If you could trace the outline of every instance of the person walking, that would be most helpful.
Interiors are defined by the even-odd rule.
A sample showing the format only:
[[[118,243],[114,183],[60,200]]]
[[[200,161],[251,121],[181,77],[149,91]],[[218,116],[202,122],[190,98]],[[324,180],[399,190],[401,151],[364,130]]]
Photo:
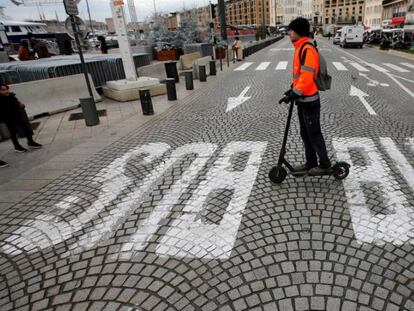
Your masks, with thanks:
[[[239,37],[237,37],[239,36],[235,37],[235,40],[232,45],[233,56],[233,60],[242,61],[243,57],[243,48],[242,43]]]
[[[328,32],[328,41],[330,41],[331,37],[331,32]]]
[[[9,130],[11,139],[13,143],[15,151],[19,153],[27,152],[27,149],[20,145],[18,138],[18,132],[20,128],[23,132],[24,136],[27,138],[28,146],[34,149],[39,149],[43,146],[33,140],[33,132],[30,125],[25,109],[25,105],[19,102],[14,93],[9,92],[9,86],[5,84],[0,84],[0,122],[4,122]]]
[[[299,173],[309,173],[309,175],[321,175],[328,171],[331,167],[331,162],[328,156],[326,145],[321,129],[320,120],[320,99],[318,87],[315,81],[319,70],[319,54],[317,50],[313,45],[309,37],[310,33],[310,23],[304,18],[297,18],[290,23],[288,27],[288,34],[295,48],[293,68],[293,81],[291,89],[289,89],[278,103],[289,103],[294,101],[297,107],[300,126],[300,133],[305,149],[306,163],[293,169]]]
[[[100,49],[102,54],[108,54],[108,47],[106,42],[105,37],[101,36],[98,36],[97,38],[99,42],[100,40]]]

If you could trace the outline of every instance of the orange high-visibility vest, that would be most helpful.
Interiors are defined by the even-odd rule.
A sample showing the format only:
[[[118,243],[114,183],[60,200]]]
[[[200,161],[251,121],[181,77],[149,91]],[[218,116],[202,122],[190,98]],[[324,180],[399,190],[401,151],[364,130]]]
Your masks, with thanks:
[[[299,102],[310,102],[319,99],[318,87],[315,81],[319,70],[319,58],[318,51],[313,47],[307,44],[302,50],[302,55],[306,55],[305,61],[303,65],[301,65],[300,55],[299,54],[302,46],[307,42],[313,42],[307,37],[305,37],[293,43],[295,48],[293,67],[293,86],[292,88],[293,92],[302,97],[297,100]]]

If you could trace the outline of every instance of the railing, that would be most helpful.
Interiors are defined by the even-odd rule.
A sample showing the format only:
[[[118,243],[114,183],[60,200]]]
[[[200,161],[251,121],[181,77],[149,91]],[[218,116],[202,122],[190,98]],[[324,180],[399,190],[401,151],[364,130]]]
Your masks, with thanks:
[[[3,63],[0,64],[0,70],[15,72],[19,81],[15,82],[26,82],[52,78],[65,76],[82,73],[82,71],[78,55],[60,56],[30,61]],[[107,81],[125,79],[125,74],[120,54],[96,55],[85,55],[85,60],[88,71],[91,75],[95,86],[98,87],[105,85]],[[144,54],[134,54],[133,57],[136,68],[150,64],[152,58],[152,54]],[[6,73],[2,77],[9,79]]]
[[[243,51],[243,57],[247,57],[270,45],[276,42],[277,42],[283,38],[283,36],[279,36],[277,37],[260,42],[244,48]]]

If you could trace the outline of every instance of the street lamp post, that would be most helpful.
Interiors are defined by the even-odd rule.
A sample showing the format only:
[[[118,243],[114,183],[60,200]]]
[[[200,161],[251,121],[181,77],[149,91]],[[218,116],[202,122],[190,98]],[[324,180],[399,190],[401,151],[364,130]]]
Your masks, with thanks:
[[[87,0],[86,1],[87,10],[89,19],[90,26],[92,33],[93,39],[95,39],[95,32],[93,26],[90,12],[89,1]]]
[[[227,31],[226,16],[226,12],[224,0],[218,0],[219,9],[220,15],[221,33],[222,39],[223,41],[227,41]]]
[[[265,1],[267,0],[262,0],[262,27],[264,31],[265,28]]]

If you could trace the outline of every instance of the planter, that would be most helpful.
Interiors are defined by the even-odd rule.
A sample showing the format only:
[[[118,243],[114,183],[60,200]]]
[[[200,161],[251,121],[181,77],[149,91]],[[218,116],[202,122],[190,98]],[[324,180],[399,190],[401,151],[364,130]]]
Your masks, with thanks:
[[[155,57],[158,61],[167,61],[178,60],[179,58],[179,51],[177,50],[163,50],[161,51],[156,51],[155,54],[156,54]]]

